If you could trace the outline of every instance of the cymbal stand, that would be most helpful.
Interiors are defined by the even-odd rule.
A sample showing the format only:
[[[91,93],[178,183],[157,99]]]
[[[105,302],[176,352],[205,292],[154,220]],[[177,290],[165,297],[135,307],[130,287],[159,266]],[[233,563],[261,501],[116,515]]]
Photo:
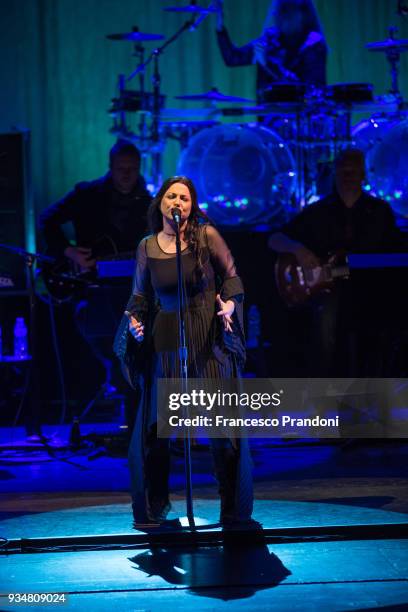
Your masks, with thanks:
[[[126,113],[122,105],[119,114],[119,129],[122,134],[126,134],[128,132],[128,128],[126,122]],[[125,75],[119,73],[118,80],[119,99],[123,101],[124,97],[125,83]]]
[[[145,97],[145,75],[144,71],[139,71],[139,88],[141,100],[142,111],[139,116],[139,120],[138,129],[142,146],[143,152],[145,148],[145,143],[148,139],[147,131],[146,116],[146,111],[148,111],[147,97]],[[140,43],[135,43],[134,48],[134,54],[138,59],[138,64],[143,66],[144,62],[145,47]]]
[[[391,88],[390,93],[395,96],[396,99],[400,104],[403,100],[401,93],[399,89],[399,78],[398,71],[399,73],[400,51],[397,49],[388,49],[386,52],[386,58],[390,65],[391,81]],[[399,30],[394,26],[389,26],[389,35],[390,39],[394,39],[394,35]]]
[[[298,143],[295,149],[297,174],[296,191],[296,199],[297,205],[300,209],[300,210],[304,208],[306,202],[305,185],[305,154],[304,150],[302,118],[303,118],[302,108],[298,107],[296,114],[296,130]]]
[[[158,47],[151,52],[146,61],[140,63],[132,73],[126,78],[126,82],[130,81],[138,74],[144,73],[148,65],[153,61],[153,110],[151,130],[152,152],[152,166],[153,176],[156,183],[160,184],[162,180],[162,150],[161,146],[160,129],[161,96],[160,92],[161,80],[159,65],[160,56],[169,45],[177,40],[183,32],[194,27],[197,20],[194,18],[187,21],[169,38],[159,47]]]

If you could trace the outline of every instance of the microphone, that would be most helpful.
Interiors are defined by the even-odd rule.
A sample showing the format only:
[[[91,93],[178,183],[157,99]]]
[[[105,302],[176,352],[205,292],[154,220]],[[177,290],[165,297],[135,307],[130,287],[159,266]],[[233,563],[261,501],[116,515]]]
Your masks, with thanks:
[[[172,216],[175,223],[179,225],[180,225],[181,221],[181,209],[178,207],[174,207],[171,211]]]

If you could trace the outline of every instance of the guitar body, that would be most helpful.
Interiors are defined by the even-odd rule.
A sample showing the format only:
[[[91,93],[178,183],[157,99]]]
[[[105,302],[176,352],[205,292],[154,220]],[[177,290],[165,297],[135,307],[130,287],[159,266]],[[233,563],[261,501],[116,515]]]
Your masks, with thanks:
[[[85,294],[88,288],[102,285],[102,281],[98,277],[96,267],[89,270],[80,270],[78,266],[70,259],[66,257],[56,258],[53,264],[43,264],[40,271],[46,287],[49,294],[55,299],[62,302]],[[135,255],[135,251],[123,253],[118,251],[114,239],[110,236],[106,234],[97,239],[90,248],[92,252],[91,257],[98,262],[103,261],[109,261],[129,259],[134,259]]]
[[[80,272],[69,258],[64,257],[62,258],[56,258],[54,264],[41,264],[40,274],[43,280],[48,293],[56,300],[60,302],[68,301],[74,297],[82,294],[92,282],[93,271]]]
[[[339,265],[339,261],[344,258],[344,254],[337,254],[322,262],[320,267],[304,269],[300,266],[295,256],[288,253],[280,255],[275,265],[275,280],[279,295],[289,307],[301,306],[320,293],[330,291],[333,287],[336,278],[349,278],[349,269],[347,265]]]

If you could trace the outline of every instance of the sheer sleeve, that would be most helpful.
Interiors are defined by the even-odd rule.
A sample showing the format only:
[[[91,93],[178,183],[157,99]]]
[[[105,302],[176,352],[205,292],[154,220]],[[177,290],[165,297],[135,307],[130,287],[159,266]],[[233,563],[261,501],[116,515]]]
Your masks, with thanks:
[[[152,290],[147,262],[146,245],[146,238],[139,243],[136,255],[136,263],[132,294],[126,307],[127,311],[145,324],[145,337],[142,343],[137,342],[129,331],[129,321],[127,315],[123,316],[116,334],[113,349],[121,363],[123,375],[132,387],[136,387],[141,382],[149,360],[151,336],[150,329],[153,317],[152,306]]]
[[[243,307],[244,291],[241,279],[238,275],[232,255],[227,245],[217,230],[212,225],[205,225],[205,231],[206,239],[210,255],[211,262],[218,277],[220,285],[219,293],[224,301],[233,300],[235,304],[235,308],[232,318],[232,333],[225,330],[219,318],[215,317],[218,326],[221,339],[219,343],[221,348],[217,348],[217,342],[213,350],[216,357],[220,349],[219,358],[222,359],[223,351],[226,349],[229,353],[234,355],[235,363],[240,371],[244,366],[245,360],[245,340],[243,316]]]
[[[147,257],[146,248],[147,238],[145,238],[139,243],[136,254],[136,263],[133,283],[132,294],[127,305],[126,310],[129,312],[139,320],[145,322],[148,309],[149,299],[151,296],[151,289],[150,276],[147,264]]]
[[[223,300],[235,298],[239,302],[242,298],[244,291],[241,279],[238,275],[233,257],[226,243],[214,226],[207,225],[205,228],[207,241],[208,246],[212,263],[221,283],[221,288],[220,292]]]

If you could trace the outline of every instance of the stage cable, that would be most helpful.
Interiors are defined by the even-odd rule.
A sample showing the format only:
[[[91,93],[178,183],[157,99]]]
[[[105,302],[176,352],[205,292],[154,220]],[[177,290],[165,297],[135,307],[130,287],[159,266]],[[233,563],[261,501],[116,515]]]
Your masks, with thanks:
[[[61,409],[60,424],[64,425],[67,409],[66,389],[64,373],[62,364],[61,353],[56,331],[55,318],[55,306],[61,305],[61,303],[52,299],[52,297],[47,297],[37,292],[36,293],[37,298],[47,305],[49,309],[52,343],[56,359],[58,377],[59,379],[61,395]]]

